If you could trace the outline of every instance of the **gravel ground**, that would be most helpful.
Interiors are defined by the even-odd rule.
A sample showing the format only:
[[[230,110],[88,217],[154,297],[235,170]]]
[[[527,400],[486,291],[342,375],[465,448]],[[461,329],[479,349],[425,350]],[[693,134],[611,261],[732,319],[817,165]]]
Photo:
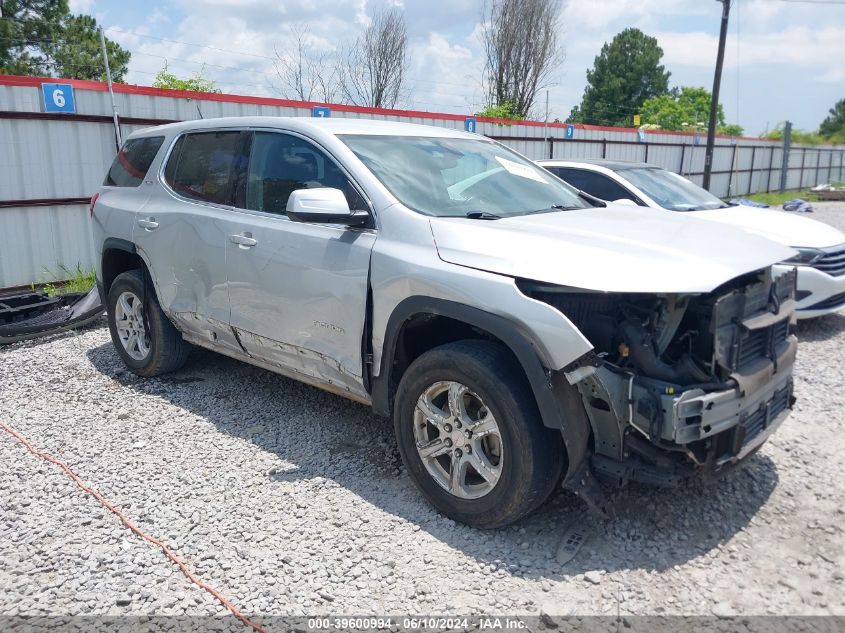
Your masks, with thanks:
[[[158,379],[140,379],[126,371],[116,355],[103,322],[86,330],[0,349],[0,417],[45,450],[62,459],[148,533],[166,542],[204,579],[252,615],[405,613],[610,614],[845,614],[845,483],[840,465],[845,461],[843,433],[845,314],[801,324],[796,379],[797,409],[775,437],[742,469],[712,484],[696,483],[672,492],[635,486],[615,495],[621,517],[603,524],[588,517],[579,501],[564,491],[539,512],[513,528],[484,532],[458,525],[430,510],[400,467],[390,425],[357,404],[212,353],[197,351],[182,372]],[[223,614],[222,606],[193,584],[156,549],[135,536],[55,467],[30,455],[4,432],[0,434],[0,614]],[[575,524],[592,534],[574,560],[561,565],[555,556],[564,531]],[[845,229],[845,204],[825,203],[812,216]]]

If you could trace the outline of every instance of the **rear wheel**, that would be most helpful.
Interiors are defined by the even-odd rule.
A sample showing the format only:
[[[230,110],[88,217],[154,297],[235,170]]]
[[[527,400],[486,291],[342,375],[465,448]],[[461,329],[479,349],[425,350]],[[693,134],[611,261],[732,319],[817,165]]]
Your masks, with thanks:
[[[136,374],[147,377],[157,376],[180,368],[188,358],[190,347],[162,311],[151,285],[145,282],[142,270],[131,270],[117,276],[111,286],[108,295],[108,323],[114,346],[124,363]]]
[[[511,354],[499,344],[471,340],[448,344],[425,353],[413,362],[404,375],[398,388],[394,414],[394,424],[401,455],[412,479],[430,503],[446,516],[475,527],[488,528],[504,526],[521,518],[535,509],[547,499],[560,480],[564,460],[560,434],[543,426],[531,390]]]

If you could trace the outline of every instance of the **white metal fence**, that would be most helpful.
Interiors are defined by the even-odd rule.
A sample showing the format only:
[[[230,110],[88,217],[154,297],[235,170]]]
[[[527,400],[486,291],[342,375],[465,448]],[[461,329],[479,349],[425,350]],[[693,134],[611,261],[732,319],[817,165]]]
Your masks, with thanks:
[[[92,268],[92,247],[87,218],[87,200],[97,188],[116,152],[109,96],[103,83],[95,82],[0,76],[0,289],[48,280],[63,268]],[[704,142],[692,135],[648,132],[642,141],[636,130],[577,125],[567,139],[567,125],[531,122],[503,123],[479,118],[475,131],[503,142],[532,159],[549,158],[603,158],[647,162],[683,174],[700,184],[704,165]],[[115,95],[124,135],[142,127],[178,120],[244,115],[311,116],[313,104],[276,99],[227,95],[200,95],[142,87],[115,85]],[[779,143],[764,140],[717,138],[710,189],[722,198],[778,189],[784,153]],[[845,146],[802,147],[793,145],[787,161],[786,188],[795,189],[825,182],[845,180]],[[331,106],[331,116],[401,121],[464,129],[466,117],[462,115]],[[42,83],[69,83],[74,87],[75,113],[45,112]]]

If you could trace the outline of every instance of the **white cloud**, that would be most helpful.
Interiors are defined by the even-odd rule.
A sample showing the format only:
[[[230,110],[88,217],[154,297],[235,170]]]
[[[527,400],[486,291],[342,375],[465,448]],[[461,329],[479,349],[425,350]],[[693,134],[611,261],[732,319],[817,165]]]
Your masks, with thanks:
[[[94,4],[94,0],[69,0],[69,9],[71,13],[78,14],[90,14],[90,11]]]
[[[468,46],[450,43],[447,37],[439,33],[431,32],[426,40],[413,40],[408,52],[411,63],[411,72],[408,77],[411,91],[408,106],[431,110],[444,109],[451,111],[462,110],[466,112],[480,107],[483,97],[481,78],[482,66],[479,55]]]
[[[830,26],[824,27],[795,25],[777,32],[761,33],[744,33],[739,41],[740,46],[737,50],[737,37],[735,33],[729,35],[726,45],[725,68],[756,66],[762,64],[772,64],[801,67],[815,75],[825,69],[820,60],[845,60],[845,26]],[[715,62],[718,40],[717,36],[701,32],[684,33],[659,32],[654,34],[664,50],[666,66],[682,65],[712,68]]]
[[[309,43],[317,50],[330,52],[362,31],[376,6],[401,6],[409,30],[408,92],[403,107],[467,113],[483,104],[482,76],[484,57],[481,41],[481,0],[169,0],[152,0],[144,22],[104,22],[131,34],[108,31],[107,35],[133,52],[128,80],[148,84],[167,58],[171,71],[188,76],[206,65],[204,73],[227,92],[281,96],[273,64],[274,48],[284,55],[291,48],[287,30],[292,23],[309,25]],[[741,103],[745,126],[762,129],[766,121],[793,117],[801,127],[814,127],[819,111],[826,110],[845,77],[838,60],[845,59],[845,6],[822,7],[764,0],[743,0],[733,4],[723,92],[726,107]],[[568,60],[555,71],[551,91],[552,117],[565,118],[583,93],[586,72],[603,44],[624,28],[633,26],[657,37],[665,52],[664,63],[671,72],[673,85],[710,85],[715,57],[720,5],[712,0],[569,0],[563,11],[561,36]],[[99,9],[104,3],[91,0],[70,0],[75,10]],[[802,94],[801,99],[773,98],[771,86],[785,92]],[[184,43],[155,40],[152,36]],[[540,106],[546,95],[537,96]],[[737,30],[740,46],[737,57]]]
[[[606,0],[599,2],[592,0],[569,0],[563,12],[563,21],[573,33],[586,30],[602,30],[621,22],[627,25],[645,26],[650,23],[656,23],[659,19],[671,16],[686,16],[709,15],[715,13],[710,4],[701,0]]]

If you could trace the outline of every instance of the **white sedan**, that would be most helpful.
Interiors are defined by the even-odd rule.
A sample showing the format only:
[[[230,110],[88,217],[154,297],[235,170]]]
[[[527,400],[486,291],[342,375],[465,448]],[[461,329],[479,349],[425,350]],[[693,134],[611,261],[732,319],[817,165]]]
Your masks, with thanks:
[[[845,309],[845,234],[828,225],[808,218],[762,208],[730,205],[682,176],[648,164],[599,160],[540,160],[539,164],[574,187],[603,200],[687,213],[698,218],[729,224],[794,248],[799,252],[797,256],[782,263],[780,268],[797,267],[798,319],[812,318]]]

